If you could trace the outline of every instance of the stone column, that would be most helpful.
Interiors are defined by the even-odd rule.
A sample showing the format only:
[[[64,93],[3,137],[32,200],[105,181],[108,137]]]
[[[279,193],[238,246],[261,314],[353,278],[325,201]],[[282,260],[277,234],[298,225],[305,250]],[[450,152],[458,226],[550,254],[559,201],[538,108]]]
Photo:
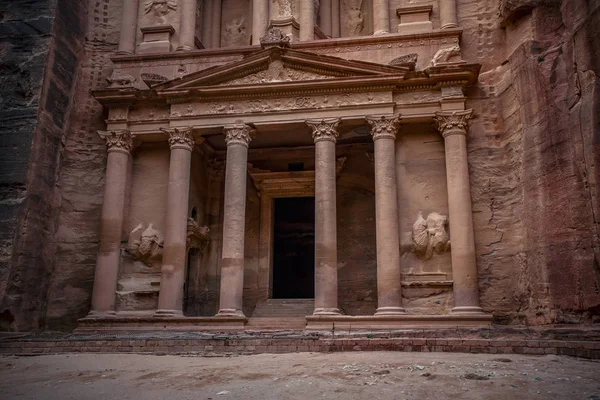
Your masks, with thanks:
[[[315,306],[314,315],[333,315],[340,314],[338,307],[337,252],[336,187],[336,154],[335,147],[338,135],[336,129],[340,122],[339,118],[325,120],[307,120],[306,122],[313,130],[312,134],[315,145]]]
[[[224,200],[223,239],[222,246],[220,301],[218,316],[244,316],[243,311],[244,252],[247,169],[248,148],[254,132],[250,126],[243,124],[233,124],[224,127],[225,140],[227,147]]]
[[[441,29],[454,28],[458,27],[456,0],[439,0]]]
[[[253,0],[252,30],[252,44],[255,45],[260,44],[260,38],[266,33],[269,23],[269,5],[268,0]]]
[[[320,9],[319,13],[320,17],[320,25],[319,23],[321,29],[328,37],[332,37],[332,0],[321,0],[320,5]]]
[[[171,152],[170,158],[169,177],[166,211],[166,225],[158,306],[155,316],[162,317],[182,316],[183,289],[185,278],[185,270],[187,254],[186,244],[190,179],[191,157],[194,144],[191,127],[182,128],[164,129],[163,131],[169,136],[168,140]]]
[[[390,27],[389,4],[389,0],[373,0],[373,23],[374,35],[381,35],[390,33]]]
[[[399,229],[396,177],[395,146],[396,134],[399,127],[399,115],[394,116],[366,117],[370,125],[374,143],[376,219],[377,267],[378,307],[375,315],[396,315],[406,313],[402,307]]]
[[[133,141],[130,131],[126,130],[99,132],[100,137],[106,140],[108,153],[106,172],[106,178],[101,219],[100,244],[96,265],[90,317],[96,317],[115,316],[115,299],[120,259],[122,230],[128,166]]]
[[[221,46],[221,28],[222,6],[222,0],[213,0],[212,17],[212,24],[211,28],[212,36],[211,43],[212,41],[212,47],[217,48]]]
[[[451,238],[451,252],[454,306],[452,310],[453,313],[482,313],[479,303],[478,282],[475,250],[468,165],[466,138],[468,125],[467,121],[472,117],[472,110],[450,112],[437,112],[435,118],[438,124],[438,129],[444,138],[447,179],[449,212],[449,223]]]
[[[124,2],[123,7],[122,21],[120,35],[118,54],[133,54],[135,51],[135,47],[137,23],[139,0],[130,0]]]
[[[204,1],[204,5],[202,19],[202,43],[205,48],[209,48],[213,47],[212,42],[212,26],[213,0],[201,0]]]
[[[314,28],[315,24],[314,7],[314,0],[300,0],[299,21],[300,28],[299,37],[299,41],[309,41],[314,40]]]
[[[196,19],[197,13],[197,0],[182,0],[181,3],[180,26],[179,33],[179,45],[177,49],[179,51],[186,51],[193,50],[195,47]]]
[[[332,20],[331,24],[332,32],[332,37],[340,37],[340,0],[331,0],[331,10]]]

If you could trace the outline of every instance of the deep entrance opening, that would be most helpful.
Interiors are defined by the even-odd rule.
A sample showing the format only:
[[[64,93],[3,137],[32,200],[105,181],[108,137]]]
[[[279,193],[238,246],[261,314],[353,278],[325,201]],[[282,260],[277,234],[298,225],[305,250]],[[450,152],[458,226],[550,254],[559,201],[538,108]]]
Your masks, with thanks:
[[[298,197],[296,198],[274,198],[274,238],[273,261],[273,285],[272,298],[314,298],[314,263],[315,247],[314,243],[315,225],[315,197]]]

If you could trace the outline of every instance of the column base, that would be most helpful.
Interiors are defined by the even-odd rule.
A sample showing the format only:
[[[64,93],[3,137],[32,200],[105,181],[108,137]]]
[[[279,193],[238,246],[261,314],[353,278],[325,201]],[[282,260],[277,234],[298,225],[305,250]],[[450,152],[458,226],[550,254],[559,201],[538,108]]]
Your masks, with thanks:
[[[238,317],[245,318],[245,316],[242,310],[234,309],[220,309],[216,315],[216,317]]]
[[[383,316],[398,315],[402,315],[406,314],[406,312],[404,308],[400,307],[379,307],[376,311],[375,316]]]
[[[176,51],[191,51],[192,49],[192,47],[184,45],[182,46],[178,46],[176,49]]]
[[[391,33],[389,31],[381,30],[375,32],[374,31],[373,36],[377,36],[388,35]]]
[[[313,315],[317,316],[322,315],[341,315],[340,309],[336,308],[315,308]]]
[[[455,23],[448,23],[441,26],[440,29],[449,29],[458,28],[458,25]]]
[[[453,307],[451,311],[452,314],[484,314],[484,313],[481,307],[475,306],[460,306],[456,307]]]
[[[116,316],[116,311],[112,310],[105,311],[91,310],[85,318],[115,318]]]
[[[153,317],[156,318],[166,318],[183,317],[183,312],[180,310],[158,310],[154,313]]]

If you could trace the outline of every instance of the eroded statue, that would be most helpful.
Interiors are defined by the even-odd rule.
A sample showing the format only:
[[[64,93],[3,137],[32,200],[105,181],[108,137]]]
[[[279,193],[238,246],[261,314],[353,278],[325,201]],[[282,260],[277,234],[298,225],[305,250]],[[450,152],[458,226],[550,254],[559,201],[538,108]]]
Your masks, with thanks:
[[[295,15],[295,1],[293,0],[272,0],[272,3],[276,5],[277,7],[277,12],[278,16],[283,17],[291,17]]]
[[[420,212],[413,226],[412,236],[414,249],[414,253],[421,258],[426,260],[431,259],[434,254],[439,254],[450,250],[450,238],[447,230],[448,220],[447,216],[433,212],[428,215],[426,220]]]
[[[343,0],[344,13],[346,16],[346,22],[345,22],[347,30],[349,36],[359,36],[363,34],[364,26],[364,16],[362,10],[364,0]]]
[[[136,259],[143,262],[149,266],[155,265],[161,262],[164,243],[163,237],[158,230],[154,229],[151,222],[146,229],[142,231],[144,225],[140,224],[129,233],[127,249]]]
[[[166,16],[172,11],[177,11],[177,0],[150,0],[145,3],[145,13],[148,14],[152,13],[156,17],[160,20],[161,23],[166,23]]]
[[[244,16],[234,19],[230,22],[226,23],[225,26],[222,38],[224,47],[242,46],[250,43],[247,42],[246,27],[246,21]]]
[[[461,50],[458,45],[453,45],[453,46],[440,49],[435,54],[431,62],[432,66],[438,66],[436,65],[450,62],[452,57],[460,56]]]

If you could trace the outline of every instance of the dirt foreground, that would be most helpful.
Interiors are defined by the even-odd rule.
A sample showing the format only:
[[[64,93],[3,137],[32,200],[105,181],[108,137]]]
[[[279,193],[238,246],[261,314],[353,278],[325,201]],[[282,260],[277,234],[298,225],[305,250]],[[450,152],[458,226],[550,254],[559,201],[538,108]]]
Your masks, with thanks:
[[[31,357],[0,357],[0,391],[2,399],[211,399],[215,400],[242,399],[514,399],[589,399],[600,400],[600,362],[553,355],[543,356],[496,355],[446,353],[359,352],[326,354],[317,353],[267,354],[222,358],[110,354],[77,354]]]

